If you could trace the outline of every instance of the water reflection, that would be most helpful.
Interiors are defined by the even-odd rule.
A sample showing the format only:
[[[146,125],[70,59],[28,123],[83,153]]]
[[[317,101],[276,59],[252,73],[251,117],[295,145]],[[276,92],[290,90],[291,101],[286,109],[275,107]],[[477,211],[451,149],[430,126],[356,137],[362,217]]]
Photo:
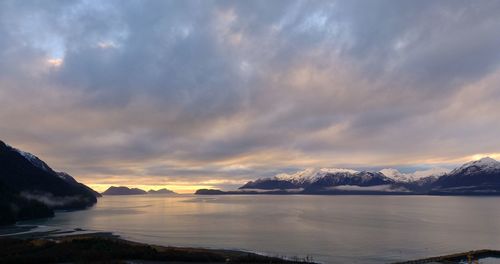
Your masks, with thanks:
[[[86,211],[60,213],[53,219],[41,222],[40,224],[70,228],[77,227],[96,230],[113,231],[129,239],[165,245],[194,246],[217,248],[243,249],[276,255],[299,256],[312,255],[315,260],[327,262],[372,263],[384,263],[398,260],[451,253],[482,248],[497,248],[500,241],[500,197],[441,197],[419,196],[232,196],[145,196],[125,196],[103,197],[95,207]]]

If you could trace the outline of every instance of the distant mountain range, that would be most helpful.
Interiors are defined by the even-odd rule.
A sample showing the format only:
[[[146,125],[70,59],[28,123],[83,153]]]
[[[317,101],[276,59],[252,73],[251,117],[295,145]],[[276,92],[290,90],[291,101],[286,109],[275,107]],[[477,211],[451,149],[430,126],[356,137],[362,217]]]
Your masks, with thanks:
[[[386,169],[379,171],[359,171],[347,169],[308,169],[292,174],[279,174],[270,178],[263,178],[248,182],[236,190],[228,192],[217,190],[206,189],[198,190],[195,194],[378,194],[382,195],[393,194],[401,194],[412,195],[419,194],[442,195],[500,195],[500,162],[490,158],[484,158],[476,161],[469,162],[451,171],[440,168],[412,173],[402,173],[394,169]],[[36,218],[53,216],[55,209],[73,210],[86,208],[96,203],[100,194],[76,180],[70,174],[55,171],[46,163],[33,154],[14,148],[0,141],[0,224],[10,224],[16,221]],[[137,188],[119,187],[112,186],[102,194],[107,195],[168,194],[175,193],[166,189],[145,191]]]
[[[76,181],[73,177],[66,173],[55,171],[43,161],[34,155],[12,147],[0,141],[0,224],[6,224],[21,220],[52,216],[54,209],[83,209],[93,205],[97,202],[98,193],[83,184]]]
[[[358,171],[347,169],[308,169],[292,174],[279,174],[270,178],[263,178],[248,182],[240,187],[238,191],[225,192],[217,190],[198,190],[196,194],[275,194],[424,194],[447,195],[500,195],[500,162],[490,158],[484,158],[477,161],[469,162],[451,171],[441,168],[405,174],[393,169],[386,169],[379,171]]]
[[[131,188],[123,186],[115,187],[116,186],[112,186],[102,193],[104,195],[134,195],[155,194],[174,194],[176,193],[172,191],[164,188],[163,189],[155,190],[144,191],[144,190],[136,188]]]

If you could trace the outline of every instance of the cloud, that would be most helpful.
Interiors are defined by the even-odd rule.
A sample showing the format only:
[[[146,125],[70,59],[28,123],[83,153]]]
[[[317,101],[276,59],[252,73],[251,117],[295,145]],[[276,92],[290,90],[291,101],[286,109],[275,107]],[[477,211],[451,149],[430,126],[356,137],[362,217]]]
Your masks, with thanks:
[[[206,183],[212,179],[231,182],[306,167],[407,165],[412,166],[437,161],[460,161],[477,153],[498,153],[500,142],[495,132],[499,129],[499,54],[500,36],[495,33],[500,24],[498,3],[486,1],[443,1],[313,1],[50,1],[43,4],[35,1],[0,2],[0,130],[5,141],[43,157],[56,168],[67,171],[86,182],[104,182],[108,179],[136,180]]]

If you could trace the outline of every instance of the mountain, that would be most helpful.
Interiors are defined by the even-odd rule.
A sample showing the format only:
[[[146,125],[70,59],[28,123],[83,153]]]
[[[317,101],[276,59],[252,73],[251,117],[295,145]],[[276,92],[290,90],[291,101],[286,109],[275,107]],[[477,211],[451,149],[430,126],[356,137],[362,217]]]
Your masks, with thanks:
[[[270,190],[281,189],[279,190],[294,189],[304,188],[302,187],[306,184],[300,184],[300,185],[288,180],[283,180],[276,178],[265,178],[261,179],[258,179],[254,181],[250,181],[243,185],[244,186],[239,187],[239,189],[251,189]]]
[[[173,191],[169,190],[165,188],[157,190],[152,190],[152,189],[147,192],[149,194],[177,194]]]
[[[243,190],[266,190],[270,191],[283,190],[293,191],[300,190],[304,193],[312,193],[363,192],[369,193],[384,192],[404,192],[409,191],[403,187],[395,185],[395,181],[380,172],[358,171],[346,169],[325,169],[314,170],[316,169],[308,169],[292,174],[278,174],[276,177],[260,179],[248,182],[238,189]]]
[[[216,195],[225,194],[225,192],[220,190],[214,189],[200,189],[196,191],[195,194],[200,195]]]
[[[304,187],[315,181],[324,177],[328,174],[355,174],[359,172],[354,170],[349,169],[327,168],[315,169],[309,168],[302,171],[292,174],[288,174],[284,173],[278,174],[275,178],[282,180],[289,181],[297,185]]]
[[[393,179],[397,185],[413,192],[420,193],[425,193],[432,189],[434,183],[441,177],[447,174],[450,170],[443,168],[431,168],[431,169],[413,172],[414,173],[402,173],[395,169],[384,169],[379,171],[389,178]]]
[[[439,178],[433,185],[432,192],[444,194],[493,194],[497,193],[500,194],[500,162],[488,157],[475,161],[469,162],[453,170],[444,176]]]
[[[346,172],[328,173],[314,181],[304,189],[304,193],[310,193],[314,194],[321,193],[345,193],[347,192],[365,194],[407,192],[408,190],[402,186],[396,185],[395,181],[378,172],[360,171],[362,172]]]
[[[81,187],[86,189],[91,192],[97,197],[102,197],[102,195],[98,192],[83,184],[76,181],[72,176],[65,172],[57,172],[58,176],[60,177],[70,184],[78,186],[82,186]]]
[[[118,187],[112,186],[106,190],[106,191],[101,194],[106,195],[140,195],[147,194],[147,192],[143,190],[136,188],[130,188],[123,186]]]
[[[34,155],[14,148],[0,141],[0,181],[8,188],[26,198],[39,201],[55,209],[82,209],[97,203],[96,194],[88,187],[78,182],[72,177],[65,173],[60,173],[55,171],[43,161]]]
[[[344,186],[348,185],[353,186],[359,186],[364,187],[380,185],[386,185],[395,183],[395,181],[387,177],[379,172],[374,172],[363,171],[359,172],[344,172],[328,173],[312,182],[307,187],[307,189],[314,190],[322,189],[327,188],[338,186]]]
[[[263,178],[248,182],[238,189],[247,193],[251,191],[271,193],[292,193],[315,194],[344,194],[348,193],[365,194],[425,194],[448,195],[467,195],[500,194],[500,162],[490,158],[484,158],[476,161],[469,162],[451,171],[443,168],[437,168],[409,173],[402,173],[394,169],[384,169],[378,172],[360,171],[345,169],[308,169],[292,174],[281,174],[268,178]]]
[[[421,180],[429,177],[433,177],[438,178],[446,174],[451,171],[449,169],[441,168],[437,167],[439,168],[433,168],[426,170],[418,171],[411,173],[402,173],[395,169],[390,168],[381,170],[380,172],[384,174],[385,176],[394,180],[397,182],[417,182]]]
[[[292,174],[281,173],[271,178],[264,178],[253,181],[248,182],[238,189],[249,189],[272,190],[299,189],[308,187],[312,183],[320,179],[328,174],[354,174],[359,172],[353,170],[345,169],[327,168],[317,169],[309,168],[302,171]]]
[[[19,150],[8,145],[0,140],[0,183],[2,190],[0,196],[2,203],[0,206],[2,215],[12,215],[15,220],[27,219],[39,217],[46,217],[53,214],[52,209],[84,209],[96,203],[98,195],[90,188],[78,182],[72,177],[69,174],[55,171],[46,163],[33,154]]]

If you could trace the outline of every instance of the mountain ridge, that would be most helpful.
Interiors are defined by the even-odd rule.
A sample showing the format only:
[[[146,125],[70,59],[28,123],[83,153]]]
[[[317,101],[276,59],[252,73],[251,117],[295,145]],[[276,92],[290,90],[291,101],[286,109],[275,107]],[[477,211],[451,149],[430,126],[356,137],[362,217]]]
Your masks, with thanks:
[[[0,140],[0,184],[3,190],[0,194],[0,200],[1,214],[9,216],[10,221],[43,217],[47,217],[53,215],[53,210],[58,209],[70,210],[77,209],[84,209],[95,204],[99,195],[92,189],[77,181],[68,173],[55,171],[46,163],[33,154],[12,147]],[[32,210],[39,213],[21,213]],[[4,222],[0,221],[1,224],[9,223],[6,217]]]
[[[500,194],[500,162],[488,157],[479,160],[468,162],[451,171],[443,168],[436,168],[410,173],[402,173],[394,169],[385,169],[378,171],[359,171],[348,169],[325,168],[321,169],[307,169],[291,174],[278,174],[274,177],[262,178],[245,183],[239,190],[248,192],[257,191],[279,192],[288,191],[293,193],[314,194],[331,194],[351,192],[358,193],[393,193],[416,194],[446,194],[483,195]]]

